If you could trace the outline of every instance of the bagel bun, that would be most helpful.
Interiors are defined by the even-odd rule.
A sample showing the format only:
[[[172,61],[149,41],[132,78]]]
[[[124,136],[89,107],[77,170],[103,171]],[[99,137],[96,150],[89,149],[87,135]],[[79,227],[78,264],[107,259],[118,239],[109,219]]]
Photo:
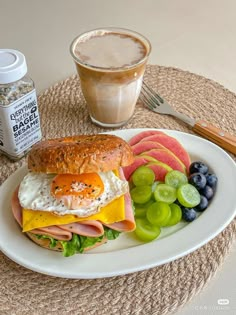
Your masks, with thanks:
[[[33,242],[42,247],[48,249],[56,251],[63,251],[63,247],[61,243],[59,241],[54,248],[50,247],[50,239],[48,238],[40,238],[40,239],[34,234],[29,232],[25,232],[25,233]]]
[[[63,252],[63,247],[60,241],[58,241],[55,247],[50,247],[50,239],[48,238],[39,238],[34,234],[29,232],[25,232],[26,235],[35,243],[41,247],[51,250],[61,252]],[[105,237],[100,241],[102,242],[98,242],[94,245],[90,247],[84,249],[84,251],[88,251],[102,245],[107,242],[107,239]]]
[[[41,173],[50,173],[63,174],[67,173],[74,174],[90,173],[95,172],[105,172],[129,165],[133,162],[134,158],[132,150],[129,144],[125,141],[117,136],[106,134],[99,134],[95,135],[80,135],[46,140],[40,142],[33,146],[28,156],[28,167],[30,171]]]

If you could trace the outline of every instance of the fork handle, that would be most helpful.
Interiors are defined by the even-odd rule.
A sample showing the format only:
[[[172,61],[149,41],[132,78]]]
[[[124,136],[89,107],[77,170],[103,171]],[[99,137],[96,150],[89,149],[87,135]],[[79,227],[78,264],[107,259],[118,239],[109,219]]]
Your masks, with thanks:
[[[193,131],[194,131],[203,137],[215,143],[221,147],[232,153],[236,155],[236,137],[220,129],[213,125],[212,125],[206,121],[202,120],[197,120],[199,121],[196,121],[193,127]]]

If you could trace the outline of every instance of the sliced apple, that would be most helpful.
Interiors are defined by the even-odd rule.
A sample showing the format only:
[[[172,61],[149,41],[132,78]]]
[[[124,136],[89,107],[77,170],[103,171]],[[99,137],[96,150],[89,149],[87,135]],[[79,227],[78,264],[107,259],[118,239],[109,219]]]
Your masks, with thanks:
[[[130,178],[134,171],[139,167],[143,165],[147,164],[147,159],[146,161],[145,157],[137,156],[139,157],[135,157],[135,159],[133,163],[127,166],[123,167],[123,172],[125,177],[128,182]]]
[[[160,181],[164,182],[166,174],[170,171],[172,170],[172,168],[165,164],[160,162],[150,162],[145,165],[154,171],[153,172],[155,173],[155,181]]]
[[[146,137],[141,140],[141,142],[145,141],[153,141],[158,143],[164,146],[169,150],[175,154],[178,158],[178,159],[182,161],[188,171],[191,163],[190,157],[188,153],[182,145],[178,140],[166,134],[162,133],[163,134],[157,134],[149,136]]]
[[[133,153],[136,155],[140,154],[146,151],[153,149],[165,149],[165,147],[161,144],[157,142],[153,141],[142,141],[132,146]]]
[[[178,170],[184,173],[186,173],[186,169],[184,164],[171,152],[169,150],[163,149],[152,149],[141,154],[140,157],[147,156],[148,156],[152,157],[161,162],[168,165],[174,170]]]
[[[165,134],[161,131],[155,130],[145,130],[147,131],[143,131],[139,133],[133,137],[127,142],[132,146],[138,143],[144,138],[154,135],[159,134]]]

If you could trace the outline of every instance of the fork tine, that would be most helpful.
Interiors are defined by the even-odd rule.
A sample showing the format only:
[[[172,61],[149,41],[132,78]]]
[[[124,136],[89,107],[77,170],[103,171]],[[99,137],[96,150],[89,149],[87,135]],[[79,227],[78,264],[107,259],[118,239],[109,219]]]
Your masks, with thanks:
[[[145,102],[147,102],[151,104],[152,104],[153,109],[154,108],[158,108],[156,107],[160,106],[160,104],[159,100],[152,95],[151,95],[149,91],[148,93],[145,89],[145,88],[141,90],[141,94],[142,94],[145,100]]]
[[[149,109],[154,110],[155,110],[156,106],[157,108],[156,104],[151,101],[150,98],[148,98],[145,94],[141,93],[140,96],[141,101],[145,104],[143,105],[146,105]]]
[[[153,110],[158,108],[161,105],[159,99],[158,99],[153,95],[152,95],[150,91],[145,88],[145,86],[143,86],[141,92],[142,97],[143,95],[142,101],[146,104],[148,103],[149,104],[149,108]]]
[[[157,99],[158,99],[158,100],[162,105],[164,102],[163,98],[159,95],[150,87],[143,81],[143,88],[148,95],[153,97]]]
[[[182,113],[178,112],[169,104],[159,95],[143,81],[142,87],[140,95],[140,98],[143,102],[145,106],[146,106],[153,111],[158,113],[160,114],[164,114],[171,115],[183,121],[189,125],[194,127],[195,122],[196,121],[192,118]]]

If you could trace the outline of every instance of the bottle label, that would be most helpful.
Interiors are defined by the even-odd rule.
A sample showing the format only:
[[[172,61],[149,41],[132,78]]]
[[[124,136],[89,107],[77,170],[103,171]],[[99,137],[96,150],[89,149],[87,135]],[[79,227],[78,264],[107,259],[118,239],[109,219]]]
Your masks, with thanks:
[[[36,92],[34,88],[31,92],[25,95],[11,104],[7,106],[0,105],[0,151],[4,152],[8,155],[12,157],[18,157],[34,144],[40,140],[42,136],[40,126],[40,122],[38,110]]]

